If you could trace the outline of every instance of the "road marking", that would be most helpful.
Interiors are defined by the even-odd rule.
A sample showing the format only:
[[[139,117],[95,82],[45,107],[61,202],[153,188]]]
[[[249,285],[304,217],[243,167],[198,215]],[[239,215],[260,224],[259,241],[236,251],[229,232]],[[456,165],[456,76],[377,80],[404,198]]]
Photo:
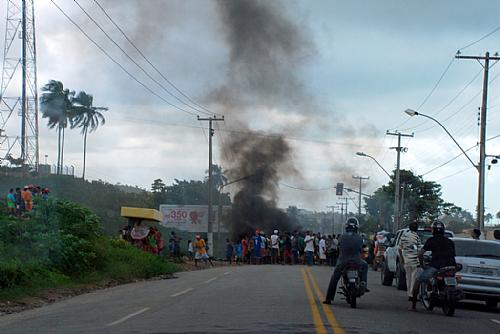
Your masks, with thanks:
[[[224,272],[224,275],[229,275],[231,273],[229,272]]]
[[[489,319],[492,321],[498,324],[500,324],[500,320],[493,319]]]
[[[188,288],[188,289],[181,291],[170,296],[171,297],[177,297],[184,294],[189,292],[193,290],[193,288]]]
[[[151,308],[150,307],[146,307],[136,312],[130,314],[118,320],[111,323],[109,323],[105,326],[111,327],[109,326],[114,326],[123,322],[131,318],[147,311]]]
[[[328,305],[322,303],[323,310],[329,323],[336,334],[344,334],[345,332],[335,317],[332,310],[331,309]],[[320,301],[321,302],[326,299],[319,288],[311,269],[307,267],[307,271],[310,277],[311,283],[312,281],[313,290],[315,291],[316,295]]]
[[[318,307],[317,307],[315,299],[310,286],[309,280],[305,271],[302,267],[301,271],[305,287],[306,293],[311,310],[313,321],[316,328],[316,332],[320,334],[325,334],[327,333],[322,320],[321,317]]]
[[[206,284],[207,284],[217,279],[217,277],[214,277],[206,281],[203,282]]]

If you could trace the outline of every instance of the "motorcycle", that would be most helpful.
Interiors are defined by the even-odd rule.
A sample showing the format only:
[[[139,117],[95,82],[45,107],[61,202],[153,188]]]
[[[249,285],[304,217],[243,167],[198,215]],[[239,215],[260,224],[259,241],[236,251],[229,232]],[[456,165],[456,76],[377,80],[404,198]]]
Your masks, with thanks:
[[[456,304],[459,300],[463,298],[463,294],[461,290],[457,288],[457,283],[456,272],[462,269],[460,265],[455,266],[450,266],[441,268],[430,281],[426,282],[420,284],[420,299],[424,307],[428,311],[432,311],[436,305],[440,305],[445,315],[452,316],[455,314]]]
[[[342,282],[341,289],[339,293],[344,295],[348,304],[350,304],[351,308],[356,308],[357,303],[356,299],[360,297],[364,294],[364,282],[361,282],[360,278],[359,267],[356,263],[349,263],[342,272]]]

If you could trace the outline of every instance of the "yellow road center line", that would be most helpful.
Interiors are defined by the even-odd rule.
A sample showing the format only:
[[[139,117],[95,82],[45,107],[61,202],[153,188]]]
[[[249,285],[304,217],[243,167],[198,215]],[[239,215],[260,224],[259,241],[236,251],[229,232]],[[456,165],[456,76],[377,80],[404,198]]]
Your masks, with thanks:
[[[316,328],[316,332],[319,334],[325,334],[327,333],[320,315],[320,313],[315,301],[314,296],[311,289],[308,277],[304,269],[302,268],[301,267],[301,271],[305,287],[306,293],[311,310],[313,321]]]
[[[345,332],[335,317],[329,305],[323,304],[322,303],[323,310],[329,323],[333,330],[335,334],[344,334]],[[311,283],[316,294],[316,295],[320,300],[321,301],[325,300],[325,298],[320,290],[316,281],[313,273],[310,268],[307,268],[307,271],[310,277]]]

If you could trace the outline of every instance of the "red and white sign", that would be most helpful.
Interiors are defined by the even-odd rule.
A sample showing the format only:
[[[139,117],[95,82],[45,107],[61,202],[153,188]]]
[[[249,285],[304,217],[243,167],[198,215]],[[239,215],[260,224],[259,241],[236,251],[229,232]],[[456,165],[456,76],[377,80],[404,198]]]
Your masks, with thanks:
[[[183,231],[192,232],[208,232],[208,207],[203,205],[191,205],[187,206],[171,205],[160,205],[159,211],[163,214],[163,218],[162,225],[168,228],[175,228]],[[214,217],[212,232],[218,232],[217,207],[213,207],[214,211],[213,217]],[[221,226],[221,233],[227,230]],[[223,209],[227,211],[227,208]]]

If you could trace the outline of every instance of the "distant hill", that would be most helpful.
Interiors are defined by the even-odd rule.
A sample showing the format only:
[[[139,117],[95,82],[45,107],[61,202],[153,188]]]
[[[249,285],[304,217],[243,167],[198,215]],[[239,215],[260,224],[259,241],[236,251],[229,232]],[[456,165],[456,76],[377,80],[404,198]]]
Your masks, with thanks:
[[[119,227],[125,223],[124,219],[120,217],[120,210],[121,206],[133,206],[140,207],[155,208],[152,194],[145,190],[136,187],[125,185],[115,185],[107,183],[103,181],[85,181],[81,179],[63,175],[52,175],[45,177],[23,177],[8,175],[0,175],[0,186],[3,201],[10,188],[22,187],[31,184],[49,188],[50,196],[54,196],[58,198],[72,201],[88,207],[101,218],[106,234],[116,234]]]

